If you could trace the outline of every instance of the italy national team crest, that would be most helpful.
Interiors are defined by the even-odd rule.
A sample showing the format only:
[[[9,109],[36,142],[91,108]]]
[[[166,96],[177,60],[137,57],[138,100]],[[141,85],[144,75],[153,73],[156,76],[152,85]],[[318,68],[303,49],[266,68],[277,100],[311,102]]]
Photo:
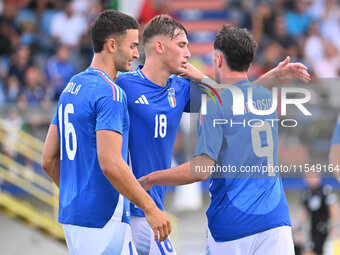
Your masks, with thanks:
[[[170,106],[173,108],[176,106],[175,91],[175,89],[173,88],[169,88],[168,91],[168,98]]]

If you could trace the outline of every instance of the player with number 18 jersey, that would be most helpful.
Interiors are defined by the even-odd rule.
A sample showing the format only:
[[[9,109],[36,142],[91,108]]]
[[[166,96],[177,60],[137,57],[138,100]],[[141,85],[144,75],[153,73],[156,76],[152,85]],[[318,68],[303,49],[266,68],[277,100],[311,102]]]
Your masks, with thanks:
[[[168,79],[167,84],[163,87],[152,82],[145,77],[142,71],[142,66],[140,66],[133,72],[119,74],[116,83],[127,93],[127,104],[131,122],[130,127],[129,144],[130,162],[133,172],[137,179],[155,170],[170,168],[173,149],[182,113],[190,111],[190,81],[184,78],[173,75]],[[159,208],[163,210],[163,203],[166,190],[166,186],[154,186],[148,192]],[[131,204],[131,216],[145,217],[143,211]]]

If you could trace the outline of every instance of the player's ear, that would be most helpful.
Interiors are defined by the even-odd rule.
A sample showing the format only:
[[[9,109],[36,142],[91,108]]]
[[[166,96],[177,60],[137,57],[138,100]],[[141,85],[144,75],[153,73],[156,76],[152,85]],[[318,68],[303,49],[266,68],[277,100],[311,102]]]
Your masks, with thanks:
[[[223,61],[224,58],[222,53],[218,52],[217,51],[216,58],[216,65],[219,69],[222,65]]]
[[[109,52],[110,53],[112,54],[113,53],[116,51],[118,44],[116,40],[112,38],[109,38],[111,39],[107,39],[109,40],[107,41],[105,46]]]
[[[155,40],[154,44],[154,48],[155,50],[158,54],[162,54],[164,51],[164,47],[163,42],[159,40]]]

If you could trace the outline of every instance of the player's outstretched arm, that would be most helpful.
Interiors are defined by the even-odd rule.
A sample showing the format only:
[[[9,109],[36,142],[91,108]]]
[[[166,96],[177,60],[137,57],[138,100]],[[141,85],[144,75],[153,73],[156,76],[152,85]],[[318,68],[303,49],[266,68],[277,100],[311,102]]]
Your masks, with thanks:
[[[309,73],[307,71],[308,68],[301,63],[290,63],[290,58],[288,55],[285,60],[279,63],[278,66],[272,69],[263,75],[253,83],[257,84],[261,84],[261,85],[270,89],[283,79],[298,79],[308,84],[311,80]]]
[[[97,150],[100,166],[105,176],[120,194],[121,194],[144,211],[147,220],[155,235],[155,240],[161,242],[167,238],[171,231],[171,225],[169,220],[165,213],[158,208],[152,199],[141,186],[136,179],[121,155],[122,141],[122,135],[118,132],[107,130],[99,130],[97,133]]]
[[[42,161],[41,163],[42,167],[58,187],[59,187],[60,175],[60,153],[59,149],[58,130],[57,126],[53,124],[51,124],[48,131],[43,150]]]
[[[339,169],[340,165],[340,144],[333,144],[330,149],[329,158],[329,163],[333,165],[334,168]],[[340,182],[340,172],[338,171],[333,171],[335,177],[337,178],[338,182]]]
[[[287,79],[298,79],[308,84],[311,80],[310,75],[307,71],[307,67],[301,63],[290,63],[290,58],[288,55],[285,60],[279,63],[278,66],[269,71],[263,75],[258,79],[253,82],[256,84],[260,84],[265,87],[270,89],[276,85],[282,80]],[[185,72],[180,76],[184,76],[197,83],[203,83],[208,85],[213,86],[217,84],[214,80],[206,76],[199,70],[188,62],[185,66]]]
[[[187,162],[181,165],[174,168],[163,170],[156,171],[149,174],[138,179],[140,183],[145,190],[149,190],[151,188],[155,185],[171,186],[175,186],[184,185],[200,181],[206,180],[210,176],[210,172],[206,171],[205,172],[197,171],[197,169],[209,169],[209,166],[214,166],[214,161],[205,154],[195,157],[192,162]]]

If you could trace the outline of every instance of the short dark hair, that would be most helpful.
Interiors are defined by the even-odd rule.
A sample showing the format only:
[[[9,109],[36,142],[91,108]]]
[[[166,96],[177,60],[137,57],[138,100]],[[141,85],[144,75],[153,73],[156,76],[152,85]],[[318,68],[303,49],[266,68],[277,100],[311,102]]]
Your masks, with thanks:
[[[120,36],[126,34],[126,30],[131,29],[138,29],[139,25],[135,19],[130,16],[114,10],[110,9],[111,10],[106,10],[99,14],[99,16],[95,19],[90,28],[90,32],[93,48],[95,53],[98,53],[102,51],[105,42],[109,37],[114,36]]]
[[[223,25],[222,29],[218,33],[214,42],[214,49],[220,50],[223,54],[229,68],[234,71],[247,71],[254,57],[257,48],[257,44],[253,36],[249,33],[247,29],[237,28],[233,27],[230,25]]]
[[[170,16],[166,14],[162,14],[156,16],[148,22],[144,30],[143,35],[143,44],[144,44],[151,38],[156,35],[161,35],[159,34],[168,35],[173,39],[176,35],[174,34],[176,29],[179,29],[185,32],[187,36],[187,32],[183,25],[174,19]]]

